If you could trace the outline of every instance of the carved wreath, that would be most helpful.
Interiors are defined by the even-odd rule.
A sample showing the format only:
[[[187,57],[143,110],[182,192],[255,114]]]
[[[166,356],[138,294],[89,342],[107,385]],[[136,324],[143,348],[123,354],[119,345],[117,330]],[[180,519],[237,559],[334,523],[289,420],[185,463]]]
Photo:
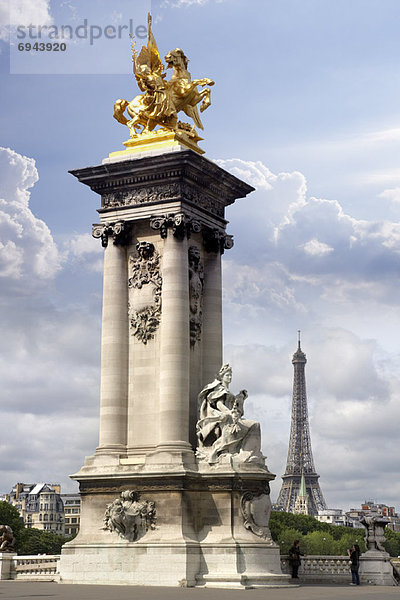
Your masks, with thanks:
[[[107,505],[103,521],[104,521],[103,529],[112,532],[116,532],[121,537],[130,541],[136,541],[141,537],[150,529],[154,530],[156,527],[156,516],[155,503],[147,500],[140,500],[140,494],[134,491],[126,490],[120,494],[120,498]]]

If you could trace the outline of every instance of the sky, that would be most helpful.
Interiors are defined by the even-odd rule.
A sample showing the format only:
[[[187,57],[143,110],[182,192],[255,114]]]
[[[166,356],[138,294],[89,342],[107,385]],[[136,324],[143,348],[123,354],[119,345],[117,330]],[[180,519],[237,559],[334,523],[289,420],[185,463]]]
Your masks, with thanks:
[[[235,247],[223,255],[224,360],[233,366],[232,390],[248,389],[246,416],[260,421],[268,468],[278,476],[271,487],[272,500],[277,499],[286,462],[289,435],[293,368],[291,360],[297,346],[297,330],[301,329],[302,347],[307,356],[306,377],[313,455],[323,494],[330,509],[357,507],[368,498],[400,508],[399,445],[400,401],[399,283],[400,251],[400,40],[398,33],[400,6],[398,0],[140,0],[13,0],[11,18],[7,1],[0,0],[0,318],[2,343],[0,347],[0,492],[8,492],[16,482],[60,482],[64,492],[78,489],[68,476],[81,468],[85,455],[92,455],[98,440],[99,380],[103,249],[91,236],[91,224],[98,221],[99,197],[67,173],[69,169],[99,164],[110,152],[121,149],[127,131],[111,117],[116,98],[133,98],[138,92],[131,70],[130,40],[127,34],[118,39],[68,40],[65,53],[18,50],[15,27],[66,23],[95,25],[145,23],[145,12],[151,7],[154,33],[162,56],[174,47],[184,48],[192,76],[213,78],[212,105],[203,115],[205,156],[254,186],[257,190],[227,209],[228,233],[235,235]]]

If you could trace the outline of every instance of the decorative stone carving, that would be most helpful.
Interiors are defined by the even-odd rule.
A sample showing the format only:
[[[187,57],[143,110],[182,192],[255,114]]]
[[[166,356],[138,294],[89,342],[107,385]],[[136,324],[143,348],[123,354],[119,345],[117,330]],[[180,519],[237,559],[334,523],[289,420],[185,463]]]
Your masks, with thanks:
[[[263,490],[257,493],[249,491],[243,493],[240,502],[240,508],[244,521],[243,526],[259,537],[266,540],[271,540],[271,534],[268,526],[271,510],[270,489],[269,484],[267,481]]]
[[[127,225],[124,221],[118,221],[114,223],[98,224],[94,224],[92,228],[92,236],[95,238],[101,238],[102,245],[104,248],[107,247],[109,238],[111,235],[113,239],[113,243],[117,245],[121,244],[122,245],[128,243],[129,229]]]
[[[132,542],[141,538],[150,529],[154,530],[156,527],[156,516],[155,503],[147,500],[140,500],[140,494],[134,491],[126,490],[119,495],[121,496],[108,505],[105,512],[103,529],[112,532],[117,532],[119,536]]]
[[[186,235],[189,239],[192,232],[201,232],[201,225],[199,221],[189,218],[183,213],[171,214],[156,216],[150,218],[150,227],[155,230],[159,230],[161,238],[166,239],[168,232],[168,228],[172,229],[174,237],[182,240]]]
[[[112,193],[105,193],[102,197],[102,203],[105,208],[111,207],[133,205],[163,201],[164,200],[173,200],[180,197],[180,186],[176,183],[172,183],[156,186],[151,186],[144,188],[121,190],[116,191]]]
[[[386,552],[386,551],[383,545],[386,539],[384,531],[386,526],[389,522],[388,519],[380,515],[369,516],[365,514],[360,521],[364,526],[366,528],[365,539],[367,550]]]
[[[201,339],[202,323],[202,307],[203,297],[204,275],[204,270],[203,265],[200,259],[200,252],[197,246],[190,246],[188,251],[189,269],[189,295],[190,317],[190,342],[192,346]]]
[[[0,525],[0,552],[15,552],[16,539],[15,538],[11,527],[7,525]]]
[[[153,244],[149,242],[143,241],[136,244],[136,249],[138,253],[137,257],[130,257],[129,262],[130,276],[128,280],[128,287],[137,290],[142,290],[144,286],[150,285],[152,289],[151,293],[151,297],[152,302],[138,308],[133,307],[133,311],[130,320],[130,324],[133,335],[146,345],[148,340],[154,338],[154,334],[158,327],[160,322],[161,312],[161,303],[162,277],[160,273],[160,255],[155,249]]]
[[[230,249],[234,246],[233,236],[225,233],[223,230],[207,228],[203,228],[203,237],[204,247],[207,252],[215,252],[213,253],[221,252],[222,255],[225,249]]]
[[[130,322],[131,329],[133,334],[137,339],[147,345],[148,340],[153,339],[160,322],[161,310],[157,307],[147,306],[145,307],[133,312]]]
[[[223,218],[224,216],[224,206],[220,204],[214,199],[210,196],[202,192],[196,188],[187,184],[183,184],[181,188],[181,193],[183,198],[194,204],[203,208],[211,213]]]
[[[203,388],[198,397],[199,409],[199,419],[196,426],[196,430],[198,441],[198,446],[196,454],[199,459],[210,464],[217,463],[226,455],[236,463],[257,463],[265,469],[264,458],[260,449],[261,441],[260,424],[243,418],[244,411],[243,404],[248,395],[246,390],[242,390],[239,394],[235,395],[228,390],[232,377],[232,368],[226,363],[221,368],[215,380]]]

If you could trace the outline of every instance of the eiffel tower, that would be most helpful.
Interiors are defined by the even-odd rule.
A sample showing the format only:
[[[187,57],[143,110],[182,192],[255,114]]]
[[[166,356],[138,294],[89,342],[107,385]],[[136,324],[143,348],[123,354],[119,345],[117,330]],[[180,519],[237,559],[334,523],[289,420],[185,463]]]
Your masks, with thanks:
[[[282,477],[283,481],[279,496],[273,509],[288,512],[294,512],[295,503],[300,491],[302,472],[304,472],[305,484],[308,497],[308,508],[309,514],[316,516],[319,511],[327,508],[318,480],[319,476],[316,472],[312,452],[308,418],[305,373],[306,356],[301,349],[300,342],[300,331],[298,331],[298,350],[293,354],[294,375],[292,409],[290,439],[285,473]]]

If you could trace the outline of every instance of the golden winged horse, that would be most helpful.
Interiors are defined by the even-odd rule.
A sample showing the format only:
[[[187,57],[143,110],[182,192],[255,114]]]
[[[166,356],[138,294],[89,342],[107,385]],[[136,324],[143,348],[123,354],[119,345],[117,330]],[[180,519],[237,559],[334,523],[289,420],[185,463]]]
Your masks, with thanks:
[[[207,78],[191,80],[191,76],[187,69],[188,60],[183,51],[178,48],[169,52],[165,58],[168,68],[172,68],[172,75],[170,80],[166,81],[165,68],[161,60],[155,39],[151,29],[151,15],[148,14],[148,41],[147,46],[143,46],[138,56],[132,44],[133,71],[139,88],[143,93],[137,96],[129,103],[124,99],[117,100],[114,105],[114,118],[129,127],[131,138],[151,132],[157,125],[161,126],[164,130],[176,132],[190,132],[195,135],[194,127],[184,123],[178,122],[178,113],[182,111],[193,120],[196,126],[204,129],[197,109],[197,104],[202,101],[200,112],[204,111],[211,103],[210,95],[211,91],[208,87],[200,91],[196,87],[213,86],[214,82]],[[130,119],[126,118],[124,114],[126,109]]]

